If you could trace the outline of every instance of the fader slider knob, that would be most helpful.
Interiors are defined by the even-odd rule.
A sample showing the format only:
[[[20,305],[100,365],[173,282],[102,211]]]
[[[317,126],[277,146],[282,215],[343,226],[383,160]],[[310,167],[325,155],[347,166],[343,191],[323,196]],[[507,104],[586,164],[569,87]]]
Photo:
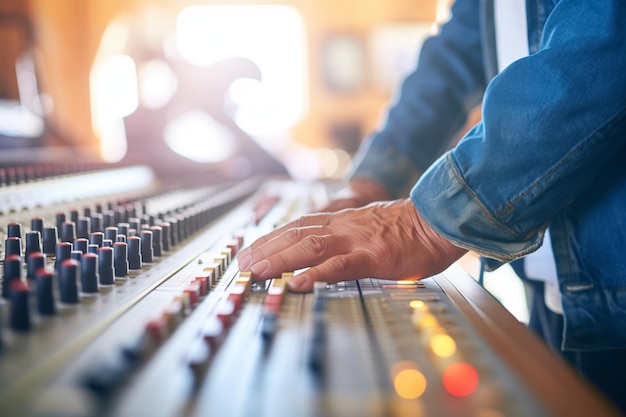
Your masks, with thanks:
[[[152,263],[154,255],[153,246],[153,235],[152,231],[147,230],[143,230],[140,234],[141,242],[141,247],[142,261],[146,263]]]
[[[54,255],[57,242],[58,242],[58,232],[56,226],[46,227],[43,231],[43,252],[48,255]]]
[[[7,226],[7,235],[9,238],[12,237],[22,238],[22,226],[20,223],[14,222],[13,223],[9,223]]]
[[[16,255],[22,257],[22,243],[21,238],[17,237],[10,237],[5,240],[5,258],[11,255]]]
[[[31,322],[29,310],[28,296],[29,292],[26,283],[20,280],[14,280],[11,284],[11,307],[10,326],[13,331],[25,332],[31,330]]]
[[[25,234],[25,254],[27,257],[29,253],[42,252],[43,248],[42,247],[41,233],[37,231],[30,231]]]
[[[80,263],[73,259],[66,259],[61,264],[59,270],[60,296],[61,302],[67,304],[76,304],[79,302],[78,283],[80,276]]]
[[[56,308],[53,295],[53,273],[43,268],[36,271],[35,276],[37,300],[37,307],[40,315],[54,315],[56,312]]]
[[[116,242],[113,244],[114,256],[114,269],[116,277],[124,277],[128,275],[129,266],[128,261],[128,255],[127,244],[124,242]]]
[[[90,294],[98,292],[98,256],[95,254],[87,253],[82,256],[81,263],[81,282],[82,292]]]
[[[127,241],[128,247],[128,259],[129,269],[133,270],[137,270],[141,269],[142,265],[141,252],[141,241],[140,237],[136,236],[129,236]]]
[[[100,284],[105,285],[114,285],[114,263],[113,248],[109,247],[103,247],[98,249],[98,260],[99,268]]]
[[[21,257],[15,254],[11,254],[5,258],[4,263],[3,273],[2,288],[2,297],[6,299],[10,299],[11,297],[12,281],[21,281],[22,277],[22,264]]]
[[[45,267],[46,259],[46,255],[40,252],[35,252],[29,254],[26,260],[27,266],[27,272],[26,277],[29,279],[35,279],[37,271],[41,268]]]
[[[59,242],[56,246],[55,255],[56,253],[55,269],[59,269],[62,262],[67,259],[71,259],[72,244],[68,242]]]

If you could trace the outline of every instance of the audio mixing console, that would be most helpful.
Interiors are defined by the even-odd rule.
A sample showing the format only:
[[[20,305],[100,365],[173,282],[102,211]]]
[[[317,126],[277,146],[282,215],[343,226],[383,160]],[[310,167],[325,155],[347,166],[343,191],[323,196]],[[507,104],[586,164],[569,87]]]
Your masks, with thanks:
[[[149,168],[138,166],[49,175],[20,181],[7,181],[8,175],[0,176],[0,210],[2,253],[2,293],[0,326],[0,417],[197,416],[400,416],[518,417],[613,415],[610,408],[458,266],[423,281],[390,281],[367,279],[330,285],[319,282],[310,294],[289,294],[285,284],[296,271],[289,271],[266,282],[253,282],[247,272],[238,270],[235,254],[246,244],[325,199],[325,188],[319,184],[299,184],[286,180],[245,180],[204,185],[172,186],[159,183]]]

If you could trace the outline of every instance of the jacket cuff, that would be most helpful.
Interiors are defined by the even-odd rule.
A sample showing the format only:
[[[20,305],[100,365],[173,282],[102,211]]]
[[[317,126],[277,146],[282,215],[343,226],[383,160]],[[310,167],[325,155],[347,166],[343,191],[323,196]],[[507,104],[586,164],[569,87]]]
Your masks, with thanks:
[[[452,152],[448,152],[431,166],[412,189],[410,195],[412,202],[429,225],[456,246],[473,251],[485,257],[504,262],[509,262],[534,251],[541,246],[547,224],[522,237],[511,228],[497,221],[478,195],[470,188],[452,157]],[[487,179],[491,181],[500,181],[500,179]]]

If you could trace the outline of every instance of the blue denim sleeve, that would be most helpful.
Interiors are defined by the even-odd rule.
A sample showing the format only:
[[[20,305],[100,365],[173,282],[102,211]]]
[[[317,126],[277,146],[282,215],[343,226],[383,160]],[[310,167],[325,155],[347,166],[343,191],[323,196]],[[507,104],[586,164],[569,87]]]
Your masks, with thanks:
[[[442,27],[438,35],[426,40],[422,47],[417,68],[404,80],[395,104],[388,114],[383,128],[369,137],[360,149],[351,177],[370,179],[379,182],[395,197],[405,196],[417,177],[439,156],[450,147],[451,140],[456,136],[466,120],[469,110],[479,103],[486,86],[481,45],[480,16],[478,4],[479,0],[457,0],[451,10],[453,18]]]
[[[513,63],[491,81],[484,96],[482,122],[469,131],[457,146],[433,164],[411,191],[412,201],[428,223],[455,244],[501,261],[510,261],[534,250],[541,244],[543,232],[555,214],[577,198],[626,143],[626,24],[626,3],[620,0],[593,2],[559,0],[542,26],[543,34],[537,51]]]

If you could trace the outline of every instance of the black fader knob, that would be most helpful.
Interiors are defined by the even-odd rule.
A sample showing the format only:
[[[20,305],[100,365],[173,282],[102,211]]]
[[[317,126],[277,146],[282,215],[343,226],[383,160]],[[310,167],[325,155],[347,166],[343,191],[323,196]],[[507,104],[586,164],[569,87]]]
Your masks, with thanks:
[[[43,268],[38,269],[35,274],[37,302],[38,311],[40,315],[54,315],[56,312],[56,308],[53,293],[53,273]]]
[[[4,261],[3,275],[2,286],[2,297],[6,299],[11,299],[11,286],[13,281],[22,281],[22,261],[20,256],[13,254],[6,257]]]
[[[152,263],[154,255],[152,244],[153,246],[153,235],[152,231],[146,230],[142,230],[140,234],[141,241],[141,245],[142,261],[145,263]]]
[[[25,282],[20,280],[11,281],[11,293],[10,326],[13,331],[24,332],[31,330],[31,323],[28,298],[29,293],[28,288]]]
[[[68,242],[60,242],[56,245],[56,249],[55,253],[56,257],[55,264],[55,269],[59,269],[60,266],[63,261],[71,258],[72,244]]]
[[[163,252],[162,237],[162,228],[159,226],[151,226],[149,231],[152,231],[153,235],[153,254],[158,257],[162,256]]]
[[[61,242],[73,242],[76,238],[76,226],[74,222],[63,222],[61,226],[60,233],[60,238]]]
[[[82,256],[81,263],[81,288],[83,293],[92,294],[98,292],[98,281],[99,277],[98,270],[98,255],[90,253],[87,253]]]
[[[114,285],[114,264],[113,247],[103,247],[98,250],[98,259],[100,282],[101,285]]]
[[[43,218],[39,217],[35,217],[31,219],[31,230],[33,231],[37,231],[42,235],[43,235],[44,223]]]
[[[27,273],[26,275],[27,279],[35,279],[38,269],[45,267],[46,261],[46,255],[41,252],[33,252],[28,255],[26,259],[27,269]]]
[[[128,247],[128,257],[129,269],[133,270],[137,270],[141,269],[142,265],[141,252],[141,241],[140,237],[136,236],[130,236],[127,241]]]
[[[73,259],[66,259],[61,264],[59,268],[60,299],[62,303],[69,304],[76,304],[79,302],[78,283],[80,279],[80,263]]]
[[[16,255],[22,257],[22,242],[21,238],[15,237],[10,237],[5,240],[5,258],[11,255]]]
[[[129,266],[128,263],[128,257],[127,244],[124,242],[116,242],[113,244],[114,256],[114,271],[116,277],[124,277],[128,275]]]
[[[20,223],[14,222],[7,225],[7,237],[13,237],[22,238],[22,226]]]
[[[55,255],[56,245],[58,242],[58,232],[56,226],[46,227],[43,231],[43,252],[48,255]]]
[[[40,232],[36,231],[30,231],[25,234],[25,256],[27,256],[31,253],[40,252],[43,250],[42,245],[42,241]]]

